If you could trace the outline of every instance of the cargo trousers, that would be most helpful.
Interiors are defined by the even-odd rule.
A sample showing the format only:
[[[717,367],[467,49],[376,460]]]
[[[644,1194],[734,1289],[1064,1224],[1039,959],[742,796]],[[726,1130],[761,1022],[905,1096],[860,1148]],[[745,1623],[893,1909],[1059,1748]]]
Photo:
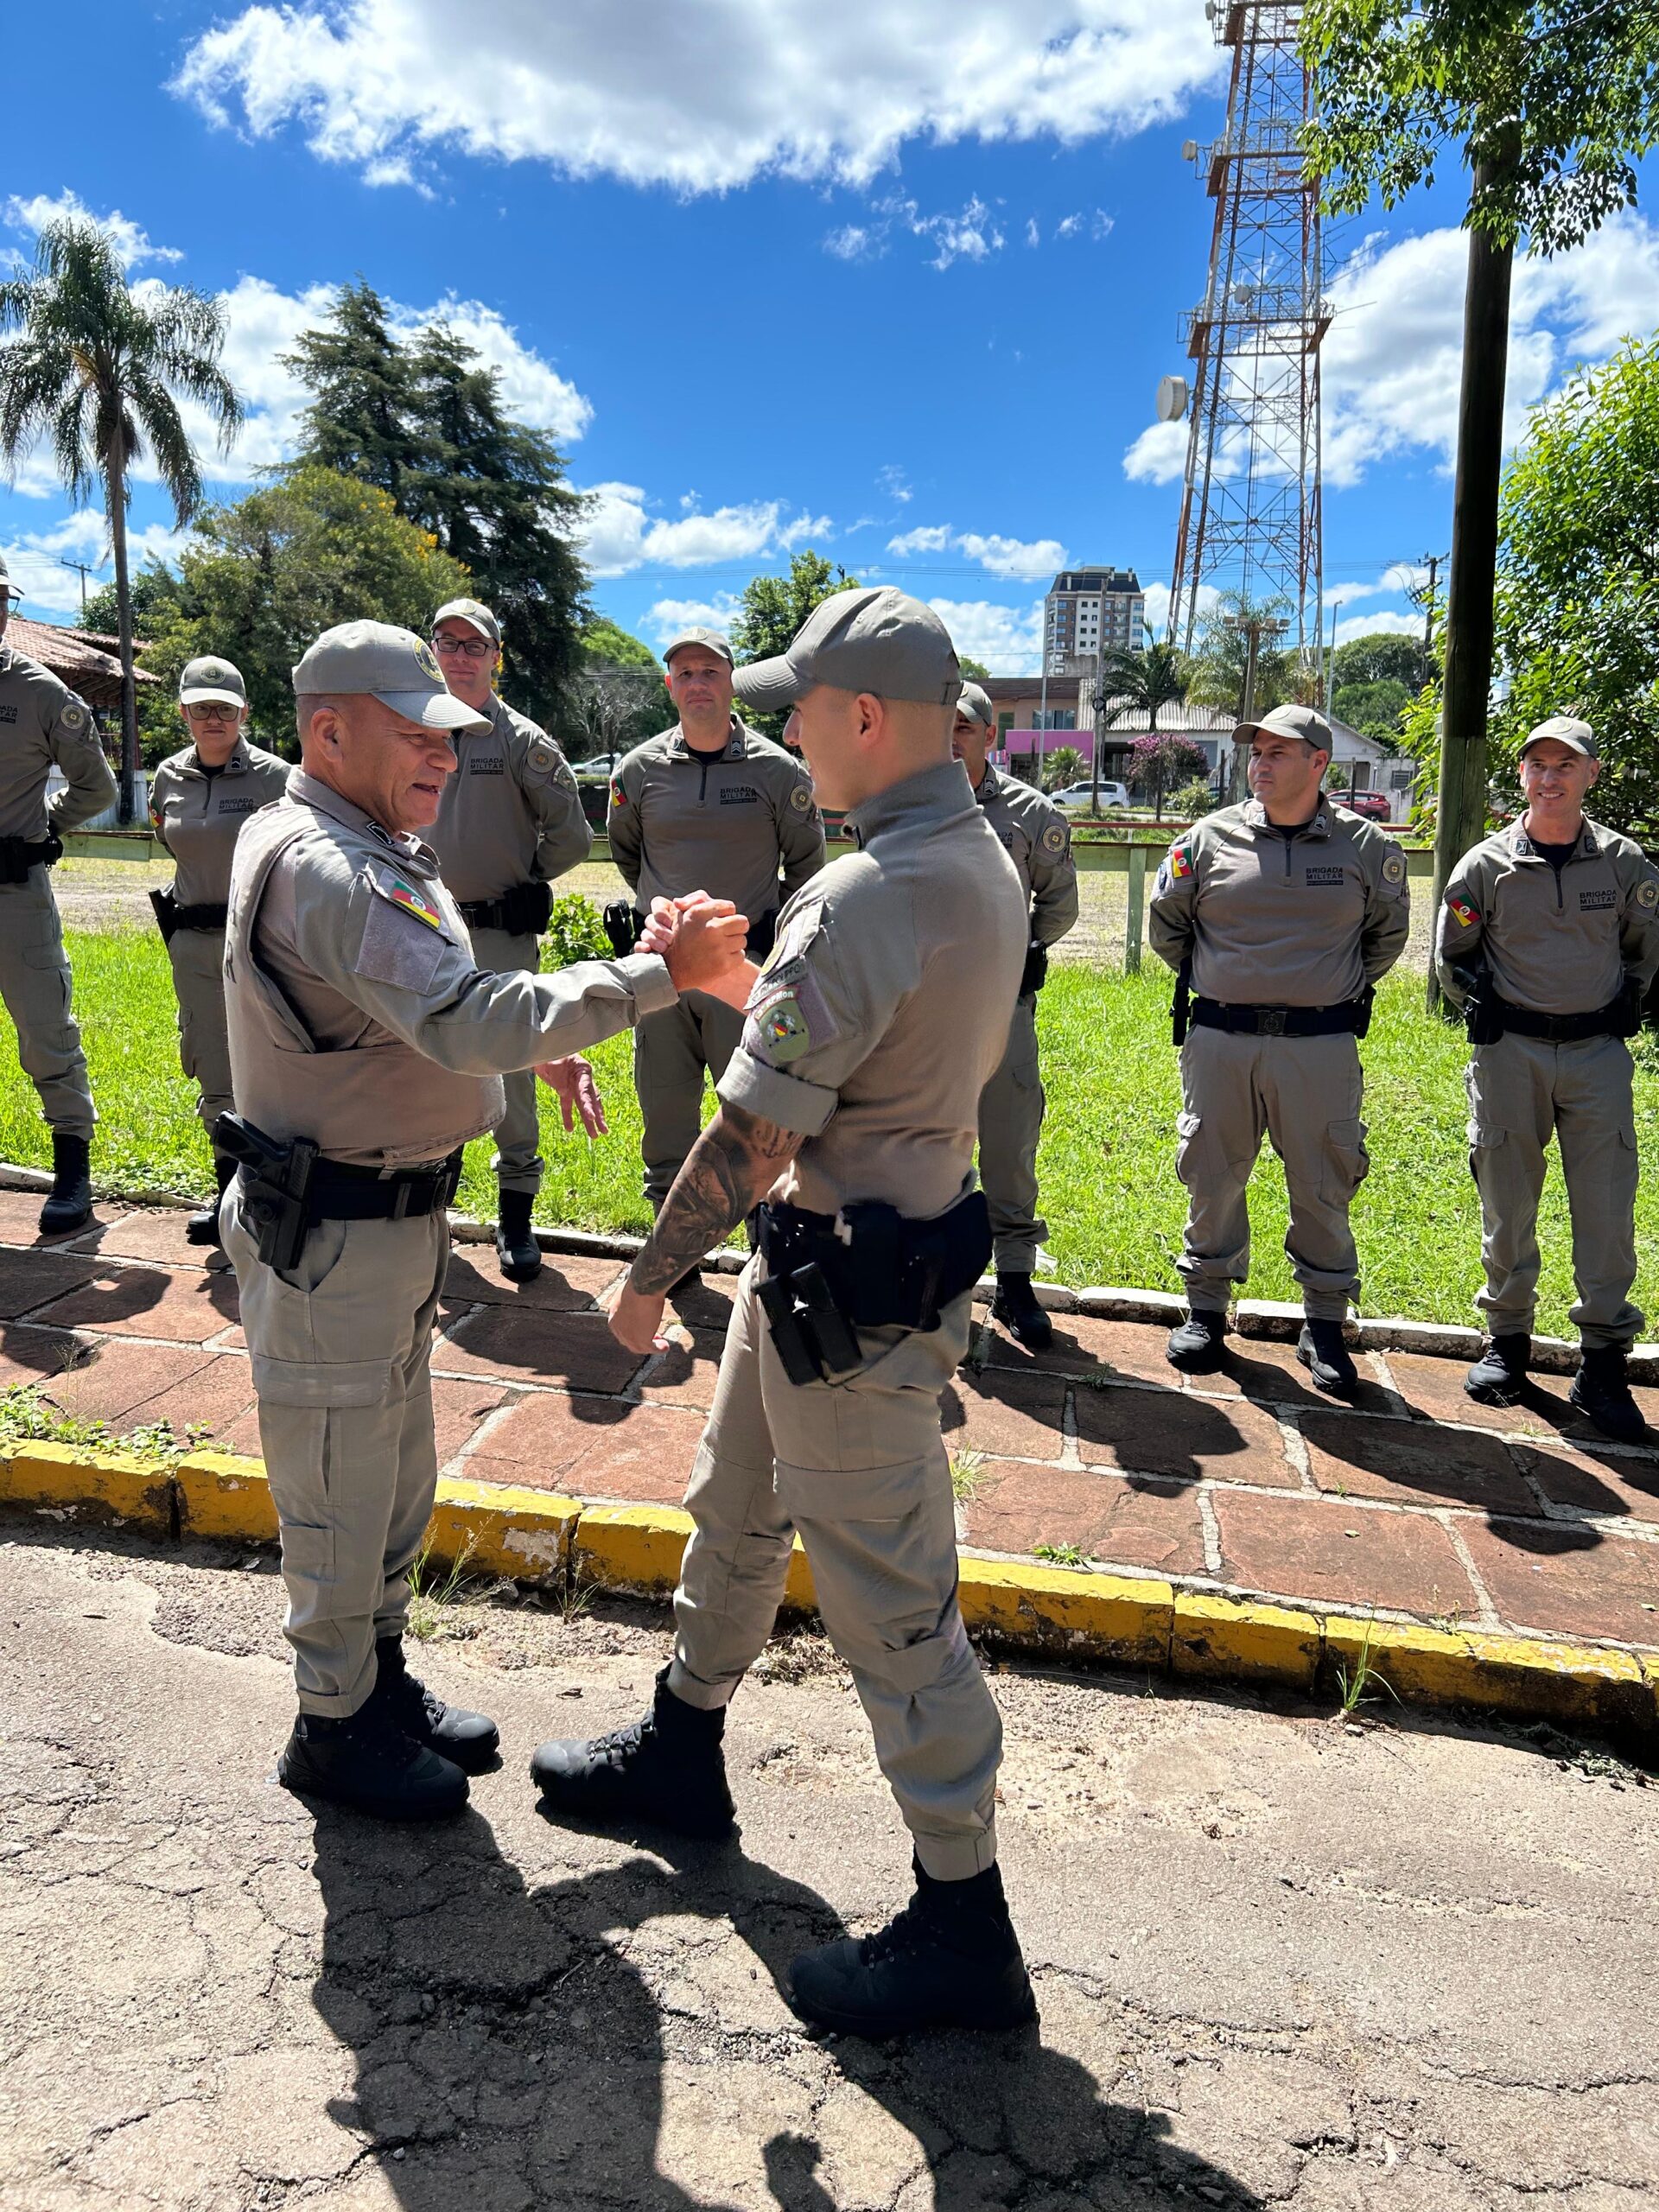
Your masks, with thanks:
[[[1226,1311],[1233,1288],[1249,1278],[1250,1238],[1247,1186],[1265,1134],[1284,1166],[1290,1216],[1284,1245],[1309,1319],[1341,1321],[1359,1289],[1357,1255],[1349,1218],[1351,1202],[1370,1168],[1362,1119],[1363,1080],[1356,1038],[1347,1033],[1302,1038],[1240,1034],[1194,1027],[1181,1048],[1183,1109],[1179,1118],[1178,1173],[1190,1196],[1179,1268],[1194,1310]]]
[[[724,1706],[768,1640],[784,1592],[794,1533],[798,1530],[827,1633],[849,1669],[873,1732],[876,1755],[927,1872],[941,1879],[967,1878],[995,1859],[994,1800],[1001,1738],[1000,1717],[964,1631],[958,1605],[953,1497],[939,1418],[939,1395],[967,1347],[970,1297],[952,1300],[934,1332],[860,1331],[865,1364],[843,1382],[791,1383],[770,1339],[756,1292],[765,1263],[755,1255],[741,1276],[711,1409],[685,1501],[694,1522],[674,1600],[677,1630],[669,1688],[687,1703],[707,1710]]]
[[[1560,1045],[1507,1033],[1493,1044],[1475,1046],[1467,1071],[1470,1162],[1481,1201],[1484,1285],[1477,1300],[1494,1336],[1531,1332],[1541,1258],[1536,1230],[1550,1139],[1557,1141],[1568,1199],[1577,1299],[1570,1315],[1586,1349],[1628,1346],[1639,1336],[1645,1317],[1629,1300],[1637,1266],[1634,1216],[1638,1178],[1630,1052],[1624,1039],[1604,1036]]]
[[[294,1270],[283,1274],[261,1262],[242,1212],[239,1175],[226,1192],[219,1214],[225,1248],[236,1269],[270,1494],[278,1516],[288,1610],[284,1632],[294,1651],[300,1709],[338,1719],[359,1710],[375,1687],[375,1639],[403,1631],[409,1607],[409,1575],[431,1515],[437,1478],[430,1372],[431,1335],[448,1258],[446,1217],[321,1223],[312,1232]]]
[[[183,1073],[199,1087],[198,1114],[210,1135],[219,1115],[232,1110],[233,1102],[223,979],[225,931],[178,930],[167,946],[177,1001],[181,1063]]]
[[[72,978],[48,869],[33,867],[23,883],[0,885],[0,997],[16,1030],[20,1064],[37,1090],[45,1120],[54,1133],[91,1139],[97,1122],[79,1029],[72,1010]]]
[[[741,1036],[744,1012],[701,992],[683,993],[675,1004],[639,1019],[634,1031],[634,1075],[643,1121],[644,1194],[655,1214],[668,1193],[701,1131],[705,1080],[716,1086]]]
[[[1036,1162],[1046,1103],[1040,1073],[1035,995],[1017,999],[1005,1054],[982,1092],[979,1108],[979,1175],[989,1210],[995,1242],[995,1264],[999,1272],[1033,1274],[1047,1224],[1037,1213],[1039,1189]]]
[[[494,1132],[496,1149],[492,1167],[500,1190],[534,1196],[541,1187],[545,1165],[541,1154],[537,1080],[532,1069],[510,1071],[502,1077],[506,1109]],[[470,925],[469,932],[476,965],[486,973],[537,972],[540,965],[540,943],[536,934],[518,934]]]

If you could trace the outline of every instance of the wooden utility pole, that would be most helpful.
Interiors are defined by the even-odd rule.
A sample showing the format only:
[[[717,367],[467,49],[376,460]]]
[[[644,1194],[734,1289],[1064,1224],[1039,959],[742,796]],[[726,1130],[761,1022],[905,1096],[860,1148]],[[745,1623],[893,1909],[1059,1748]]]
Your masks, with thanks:
[[[1487,724],[1493,665],[1494,596],[1513,246],[1472,228],[1469,238],[1452,544],[1450,555],[1439,801],[1434,851],[1433,900],[1436,909],[1457,861],[1484,834],[1487,809]],[[1475,196],[1478,202],[1492,173],[1483,164],[1476,169]],[[1431,1009],[1438,1008],[1439,995],[1431,968],[1427,995]]]
[[[1436,591],[1439,570],[1444,563],[1444,556],[1427,554],[1422,556],[1422,563],[1427,572],[1425,584],[1408,592],[1408,596],[1425,609],[1425,622],[1421,683],[1426,686],[1430,679],[1433,662],[1433,635],[1436,601]]]

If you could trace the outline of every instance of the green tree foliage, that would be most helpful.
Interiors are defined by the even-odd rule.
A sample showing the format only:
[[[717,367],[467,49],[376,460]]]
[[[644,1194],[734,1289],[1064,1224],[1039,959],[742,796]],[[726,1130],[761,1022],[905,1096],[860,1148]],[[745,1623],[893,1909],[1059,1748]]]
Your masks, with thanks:
[[[1533,410],[1529,435],[1508,468],[1503,489],[1497,616],[1497,654],[1511,681],[1493,734],[1506,778],[1525,731],[1554,713],[1579,713],[1598,730],[1605,765],[1592,799],[1596,816],[1618,827],[1651,836],[1659,829],[1659,338],[1629,340],[1607,363],[1576,374],[1557,397]]]
[[[991,672],[982,663],[969,656],[958,654],[958,659],[963,679],[982,683],[989,677]]]
[[[1366,735],[1394,749],[1399,742],[1402,719],[1414,696],[1414,690],[1397,679],[1384,678],[1368,682],[1353,682],[1339,685],[1333,693],[1332,708],[1337,717]]]
[[[1424,651],[1421,639],[1396,632],[1380,632],[1359,636],[1338,647],[1332,662],[1333,684],[1338,692],[1344,686],[1397,682],[1414,693],[1421,688],[1424,675]]]
[[[579,650],[584,666],[643,667],[659,676],[662,671],[657,657],[645,642],[604,617],[594,616],[584,623],[578,635]]]
[[[788,575],[765,575],[754,576],[742,592],[729,635],[739,664],[782,654],[815,608],[826,598],[841,590],[857,587],[858,578],[809,549],[792,555]],[[786,715],[747,715],[746,719],[765,734],[780,740]]]
[[[346,619],[376,620],[423,631],[435,605],[467,589],[467,572],[438,549],[433,537],[398,514],[388,493],[353,477],[313,466],[295,469],[239,502],[205,510],[173,575],[147,569],[146,667],[166,688],[145,698],[146,757],[158,758],[183,742],[174,704],[177,675],[187,659],[207,652],[226,655],[239,667],[248,685],[252,722],[263,744],[293,753],[292,668],[317,634]]]
[[[1277,602],[1258,605],[1238,593],[1224,594],[1198,629],[1194,652],[1186,664],[1188,699],[1194,703],[1217,707],[1237,717],[1243,712],[1250,626],[1283,620],[1283,609]],[[1259,715],[1294,696],[1294,655],[1282,648],[1274,636],[1264,633],[1257,649],[1254,701],[1255,712]]]
[[[223,307],[193,289],[147,283],[134,290],[110,238],[88,220],[65,219],[48,223],[39,234],[34,268],[0,284],[0,330],[16,334],[0,351],[0,460],[10,471],[44,436],[60,477],[77,505],[100,493],[110,530],[115,570],[116,628],[123,672],[122,816],[131,819],[139,753],[126,518],[131,467],[148,457],[162,481],[181,528],[196,515],[204,494],[200,463],[179,410],[181,398],[205,412],[226,450],[243,418],[240,399],[219,365],[226,329]]]
[[[1209,760],[1202,747],[1173,733],[1162,733],[1135,739],[1129,748],[1123,778],[1132,793],[1154,798],[1155,817],[1161,819],[1166,794],[1173,789],[1209,775]]]
[[[436,321],[404,341],[391,332],[380,296],[361,279],[341,289],[326,326],[302,333],[287,362],[312,393],[295,467],[321,466],[385,491],[397,512],[430,533],[440,550],[470,572],[467,592],[488,602],[502,622],[504,690],[537,719],[556,723],[562,688],[578,665],[588,580],[574,541],[587,502],[567,482],[565,461],[550,435],[513,418],[500,399],[500,376],[450,326]],[[435,610],[429,607],[418,618],[423,629]]]
[[[1082,780],[1085,769],[1081,752],[1073,747],[1061,747],[1044,756],[1041,775],[1041,788],[1050,791],[1062,790]]]

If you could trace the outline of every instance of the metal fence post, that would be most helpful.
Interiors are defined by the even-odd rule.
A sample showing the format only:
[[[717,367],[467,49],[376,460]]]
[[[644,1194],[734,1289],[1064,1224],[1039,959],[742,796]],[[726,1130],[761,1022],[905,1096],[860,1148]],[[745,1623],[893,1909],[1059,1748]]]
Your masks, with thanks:
[[[1140,842],[1130,842],[1128,853],[1125,955],[1125,972],[1133,975],[1141,972],[1147,850]]]

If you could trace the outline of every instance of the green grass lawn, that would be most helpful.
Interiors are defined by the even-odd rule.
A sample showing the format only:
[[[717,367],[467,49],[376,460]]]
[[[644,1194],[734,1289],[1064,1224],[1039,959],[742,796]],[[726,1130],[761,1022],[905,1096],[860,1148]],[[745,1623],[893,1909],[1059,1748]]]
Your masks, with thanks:
[[[1168,1042],[1169,976],[1153,963],[1141,976],[1058,965],[1041,1001],[1040,1027],[1049,1109],[1039,1170],[1060,1281],[1179,1289],[1171,1261],[1179,1246],[1185,1197],[1173,1173],[1173,1125],[1179,1098],[1176,1055]],[[1355,1205],[1367,1312],[1470,1322],[1478,1280],[1478,1210],[1465,1159],[1462,1035],[1422,1014],[1421,976],[1412,972],[1386,980],[1365,1046],[1371,1173]],[[102,1183],[197,1195],[210,1186],[210,1155],[177,1061],[171,980],[160,940],[145,931],[69,932],[77,1002],[102,1122],[93,1171]],[[563,1135],[550,1102],[543,1119],[548,1172],[537,1217],[582,1229],[642,1230],[649,1219],[639,1191],[639,1119],[631,1079],[631,1040],[621,1037],[593,1052],[612,1128],[598,1144]],[[45,1166],[50,1149],[33,1090],[17,1068],[14,1032],[0,1014],[0,1158]],[[1249,1294],[1284,1300],[1294,1293],[1282,1248],[1286,1209],[1278,1164],[1266,1149],[1251,1192],[1256,1256]],[[1572,1293],[1564,1192],[1553,1167],[1544,1204],[1541,1327],[1566,1334]],[[1659,1142],[1659,1049],[1647,1034],[1638,1043],[1637,1130],[1644,1160]],[[1659,1205],[1648,1182],[1637,1209],[1643,1274],[1635,1295],[1651,1312],[1659,1294],[1652,1264]],[[471,1147],[459,1203],[486,1218],[494,1211],[487,1141]]]

